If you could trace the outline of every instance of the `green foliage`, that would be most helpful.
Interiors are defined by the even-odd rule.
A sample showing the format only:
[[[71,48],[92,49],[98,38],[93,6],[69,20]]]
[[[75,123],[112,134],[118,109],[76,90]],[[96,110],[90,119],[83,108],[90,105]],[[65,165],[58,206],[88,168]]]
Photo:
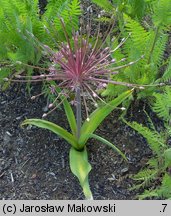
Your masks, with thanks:
[[[164,140],[162,136],[155,130],[152,130],[136,122],[131,122],[133,123],[127,123],[127,124],[143,136],[147,141],[150,146],[150,147],[154,153],[158,155],[159,157],[161,152],[161,148],[164,144],[163,145]]]
[[[116,98],[101,107],[97,108],[94,112],[93,111],[89,117],[89,121],[85,121],[82,126],[81,131],[81,135],[79,140],[79,144],[82,146],[84,146],[88,139],[89,139],[90,135],[94,133],[94,132],[97,128],[108,115],[121,103],[128,97],[132,94],[132,91],[127,91],[121,94]]]
[[[86,198],[89,199],[92,197],[88,181],[88,175],[91,169],[91,167],[88,161],[87,154],[86,146],[87,142],[90,138],[94,138],[111,147],[115,151],[120,154],[126,159],[125,155],[116,147],[111,143],[103,138],[93,134],[97,127],[101,124],[105,117],[109,115],[118,105],[132,93],[132,91],[128,91],[123,93],[119,96],[108,103],[96,109],[90,116],[90,120],[88,121],[86,120],[82,125],[80,137],[77,137],[76,124],[76,120],[74,114],[70,105],[66,98],[64,96],[60,96],[63,103],[65,111],[69,124],[71,128],[71,133],[67,131],[63,128],[51,122],[40,119],[26,119],[21,125],[28,125],[26,124],[34,125],[38,127],[50,130],[64,139],[71,145],[70,156],[70,165],[72,173],[77,176],[82,187]],[[57,91],[60,92],[60,90],[58,87]]]
[[[163,94],[157,93],[155,93],[153,94],[156,99],[156,101],[153,106],[154,113],[155,112],[156,112],[158,116],[164,120],[164,121],[168,123],[167,121],[170,121],[171,109],[171,89],[168,87],[166,87]]]
[[[93,0],[92,2],[96,4],[101,8],[111,15],[115,14],[119,21],[123,13],[126,14],[132,18],[141,21],[144,17],[148,16],[152,17],[155,26],[165,27],[171,23],[171,4],[170,0],[113,0],[112,3],[108,0]]]
[[[80,184],[83,189],[85,196],[88,200],[92,200],[93,199],[89,184],[88,177],[88,175],[91,170],[91,166],[89,162],[88,161],[88,154],[86,149],[85,147],[83,151],[77,151],[76,149],[72,148],[70,150],[70,156],[69,154],[70,160],[70,167],[72,172],[79,180]]]
[[[139,199],[145,199],[151,197],[160,197],[162,199],[171,199],[171,176],[166,173],[163,177],[161,184],[162,185],[158,188],[153,190],[146,190],[142,193],[144,194],[139,195]]]
[[[107,12],[105,15],[109,14],[111,15],[115,15],[117,20],[119,21],[121,26],[123,25],[122,21],[123,23],[123,13],[128,15],[132,18],[138,20],[140,20],[148,14],[151,14],[153,9],[153,2],[154,4],[155,0],[113,0],[112,3],[108,0],[93,0],[92,2],[99,6],[99,7]]]
[[[35,35],[42,29],[38,28],[40,22],[38,14],[39,11],[38,6],[38,1],[33,1],[9,0],[1,0],[0,17],[0,24],[1,22],[0,29],[0,60],[6,60],[17,61],[28,62],[36,64],[39,60],[41,56],[40,52],[38,47],[34,47],[35,43],[32,37],[28,35],[27,31]]]
[[[171,1],[169,0],[156,0],[155,2],[154,0],[153,8],[154,12],[152,17],[153,19],[153,23],[154,21],[155,26],[162,28],[168,28],[168,26],[171,26]]]
[[[166,83],[170,81],[171,79],[171,56],[168,60],[168,65],[163,75],[159,80],[158,78],[158,82],[166,82]]]
[[[114,8],[113,6],[110,1],[109,3],[109,0],[102,0],[104,1],[98,0],[92,0],[92,2],[96,4],[104,10],[108,12],[111,12],[111,9],[113,12]]]
[[[154,181],[157,176],[157,170],[155,169],[144,168],[144,169],[138,172],[137,174],[133,175],[132,179],[139,182],[143,182],[139,184],[132,187],[131,190],[135,189],[139,189],[139,188],[148,186],[149,185]],[[156,163],[156,161],[154,158],[153,161],[154,159]]]
[[[131,34],[130,38],[134,45],[136,49],[140,50],[143,54],[144,50],[142,50],[142,48],[143,46],[143,49],[147,49],[146,46],[148,42],[149,36],[149,31],[148,33],[145,29],[138,21],[134,20],[133,19],[126,15],[124,15],[125,27],[126,31],[131,33]],[[142,35],[141,36],[141,37],[138,36]]]
[[[110,77],[116,81],[136,84],[144,86],[144,90],[136,89],[132,98],[128,98],[128,100],[139,99],[144,99],[151,100],[152,95],[157,89],[160,82],[168,82],[171,78],[171,70],[170,57],[164,56],[168,39],[168,34],[166,30],[169,30],[171,25],[171,0],[120,0],[113,0],[112,4],[107,0],[105,2],[110,5],[110,10],[105,9],[104,1],[94,0],[96,4],[106,11],[105,16],[109,14],[113,16],[114,15],[119,22],[120,37],[115,39],[113,43],[111,41],[108,45],[113,48],[115,45],[119,44],[121,37],[128,38],[124,44],[115,52],[111,55],[116,61],[116,66],[121,65],[120,59],[126,58],[125,64],[136,61],[139,57],[143,55],[143,59],[139,60],[136,64],[120,69],[119,73]],[[126,86],[108,84],[107,89],[102,94],[102,96],[114,97],[120,94],[123,90],[127,90]],[[130,106],[130,101],[125,102],[125,106]],[[162,74],[161,71],[166,68],[166,69]],[[103,17],[99,18],[102,22]],[[111,5],[114,7],[112,11]]]
[[[80,1],[78,0],[57,0],[59,1],[53,0],[49,0],[47,5],[45,9],[46,9],[45,13],[42,16],[42,21],[50,33],[50,37],[51,37],[57,41],[60,40],[65,40],[64,34],[63,33],[63,29],[59,18],[61,17],[64,21],[66,29],[69,35],[71,34],[73,29],[78,29],[78,17],[81,13],[80,6]]]
[[[171,177],[170,175],[166,173],[163,178],[161,188],[159,188],[159,189],[155,191],[158,195],[160,197],[164,198],[166,197],[167,199],[171,199]]]
[[[139,0],[128,0],[126,5],[125,5],[127,13],[128,14],[133,18],[136,18],[141,19],[146,13],[150,11],[150,3],[153,1]]]
[[[137,88],[134,95],[134,98],[139,99],[145,98],[150,100],[152,96],[154,91],[156,91],[159,84],[159,82],[165,82],[171,80],[171,70],[170,57],[165,58],[164,53],[166,49],[166,45],[168,41],[168,35],[163,29],[163,25],[158,26],[154,24],[156,23],[151,24],[146,28],[138,21],[133,19],[129,16],[125,14],[123,17],[124,21],[124,25],[123,36],[127,38],[128,32],[130,35],[129,37],[120,49],[120,52],[114,52],[111,57],[116,59],[116,62],[120,60],[122,52],[122,58],[126,57],[126,63],[133,62],[141,56],[143,55],[145,57],[131,66],[121,69],[119,73],[115,75],[112,75],[112,79],[116,81],[138,84],[144,86],[144,90],[140,90]],[[106,90],[101,94],[104,96],[115,96],[121,93],[122,91],[127,89],[126,87],[113,85],[109,84]],[[160,69],[163,69],[164,64],[166,69],[163,74]],[[169,27],[169,24],[165,25],[165,26]]]
[[[117,147],[107,140],[95,134],[91,134],[90,138],[93,138],[99,141],[113,149],[113,150],[119,154],[127,161],[127,158],[126,157]]]
[[[79,0],[66,1],[59,1],[49,0],[46,8],[46,12],[42,15],[39,14],[38,0],[1,0],[0,15],[0,61],[2,68],[0,72],[0,81],[4,78],[10,75],[10,78],[17,71],[23,70],[23,65],[16,65],[16,60],[30,65],[41,65],[41,60],[43,56],[42,44],[50,45],[49,46],[54,48],[59,40],[64,40],[65,38],[61,29],[60,18],[64,19],[68,33],[71,33],[73,26],[76,30],[78,27],[78,17],[81,13]],[[26,65],[24,69],[27,75],[32,75],[33,69]],[[7,65],[10,65],[10,69],[7,68]]]
[[[77,145],[77,141],[75,137],[75,136],[68,132],[66,130],[59,126],[51,122],[45,120],[39,119],[26,119],[22,124],[22,126],[29,124],[34,125],[41,128],[47,129],[60,136],[76,148],[78,144]]]
[[[36,45],[32,36],[33,32],[35,34],[40,31],[39,25],[40,23],[38,13],[39,9],[38,8],[38,1],[32,1],[34,0],[29,1],[13,0],[1,0],[0,15],[0,61],[2,68],[0,72],[0,82],[4,78],[10,75],[10,76],[17,70],[21,70],[21,66],[15,66],[15,61],[21,61],[25,63],[34,64],[38,63],[42,55],[40,51],[40,47]],[[28,74],[32,73],[32,69],[27,67],[23,68]],[[9,85],[3,84],[3,90]]]
[[[170,173],[171,165],[171,148],[168,143],[168,140],[170,136],[171,127],[170,122],[171,112],[170,114],[171,106],[171,90],[168,86],[163,93],[154,93],[155,101],[153,105],[153,109],[156,113],[164,122],[164,130],[159,132],[155,128],[150,119],[149,123],[150,127],[146,127],[136,122],[127,122],[124,120],[126,123],[140,134],[146,139],[148,144],[152,151],[153,155],[148,161],[145,168],[141,170],[136,174],[133,177],[134,180],[141,183],[135,185],[132,189],[137,189],[142,187],[145,188],[144,192],[137,196],[141,199],[144,199],[148,197],[156,197],[164,199],[171,199],[171,177]],[[149,120],[149,115],[148,118]]]

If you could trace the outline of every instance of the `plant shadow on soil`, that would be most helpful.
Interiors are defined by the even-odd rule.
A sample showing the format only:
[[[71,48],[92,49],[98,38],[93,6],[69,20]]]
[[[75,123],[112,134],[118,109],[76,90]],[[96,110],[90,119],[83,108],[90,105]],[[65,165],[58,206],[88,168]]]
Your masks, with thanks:
[[[6,91],[0,93],[0,186],[0,199],[12,199],[16,200],[33,199],[48,199],[67,200],[84,199],[81,188],[77,180],[70,171],[68,158],[69,150],[69,145],[65,141],[49,131],[32,126],[23,127],[22,129],[20,125],[25,118],[41,118],[47,103],[46,98],[40,97],[33,102],[28,95],[23,85],[15,84]],[[89,160],[92,166],[92,170],[89,177],[91,189],[93,193],[94,199],[109,200],[113,199],[120,200],[136,199],[136,194],[141,191],[129,191],[130,187],[133,185],[133,181],[130,177],[131,174],[137,173],[140,168],[143,167],[151,154],[151,152],[144,139],[122,122],[118,121],[119,111],[115,110],[109,115],[95,133],[109,140],[122,150],[130,161],[127,163],[111,149],[95,140],[89,140],[87,147],[89,154]],[[69,130],[65,115],[61,108],[51,114],[47,119],[62,126]],[[145,119],[145,117],[140,109],[135,107],[134,112],[136,113],[133,119]],[[33,92],[39,93],[39,87],[33,86]]]

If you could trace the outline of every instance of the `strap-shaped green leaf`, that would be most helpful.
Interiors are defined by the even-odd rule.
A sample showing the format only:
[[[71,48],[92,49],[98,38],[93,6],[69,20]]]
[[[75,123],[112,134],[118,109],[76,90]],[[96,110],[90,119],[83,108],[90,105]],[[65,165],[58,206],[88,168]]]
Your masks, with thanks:
[[[90,134],[94,134],[93,133],[105,118],[106,117],[120,104],[128,97],[132,94],[132,90],[130,90],[123,93],[113,100],[103,106],[98,108],[90,115],[89,120],[90,121],[85,121],[83,125],[82,126],[81,131],[81,135],[79,140],[79,144],[82,146],[84,146],[86,143],[90,136]]]
[[[75,116],[70,104],[65,96],[61,95],[60,97],[62,101],[63,99],[63,104],[67,118],[72,132],[75,137],[76,135],[76,131],[77,129]],[[56,87],[56,89],[58,92],[59,94],[61,91],[62,90],[58,87]]]
[[[113,144],[107,140],[95,134],[91,134],[90,137],[98,140],[110,147],[115,151],[118,153],[127,161],[127,159],[125,155],[120,151],[122,150],[120,150]]]
[[[77,129],[75,116],[71,107],[67,99],[64,99],[63,104],[67,118],[72,132],[75,137],[76,135],[76,131]]]
[[[76,149],[72,148],[70,150],[70,167],[72,172],[79,180],[81,186],[83,190],[84,194],[87,200],[88,199],[92,199],[92,194],[89,185],[88,179],[88,175],[91,170],[91,166],[89,162],[88,161],[87,151],[85,147],[83,151],[77,151]]]
[[[41,128],[47,129],[53,132],[63,138],[74,147],[77,147],[77,141],[75,137],[70,133],[66,131],[66,130],[59,126],[51,122],[45,120],[39,119],[26,119],[22,124],[22,126],[28,124],[34,125]]]

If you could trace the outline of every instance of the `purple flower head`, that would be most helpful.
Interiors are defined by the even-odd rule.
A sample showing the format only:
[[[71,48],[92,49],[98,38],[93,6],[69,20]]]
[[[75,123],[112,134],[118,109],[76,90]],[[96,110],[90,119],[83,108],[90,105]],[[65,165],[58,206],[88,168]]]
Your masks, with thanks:
[[[108,48],[103,49],[99,48],[94,45],[94,47],[90,44],[88,39],[84,39],[81,35],[75,34],[73,37],[73,41],[74,45],[72,47],[69,39],[66,44],[62,43],[59,51],[53,54],[52,59],[52,65],[49,69],[51,74],[53,74],[53,79],[51,76],[49,79],[61,80],[62,81],[60,85],[62,87],[64,87],[73,91],[79,86],[82,90],[88,90],[88,85],[89,87],[92,81],[93,85],[96,81],[96,78],[104,77],[109,75],[111,71],[108,67],[111,61],[109,60],[110,54],[110,49]],[[56,70],[55,68],[56,65]]]
[[[63,21],[61,18],[61,25],[62,25],[66,40],[66,42],[62,42],[58,44],[58,51],[55,52],[48,47],[47,45],[43,45],[44,50],[50,55],[51,64],[49,68],[33,67],[47,72],[40,75],[30,77],[33,82],[46,80],[49,81],[56,81],[58,85],[62,90],[61,93],[65,96],[71,92],[71,91],[75,93],[79,87],[83,100],[86,108],[86,98],[90,98],[94,103],[96,107],[96,99],[103,101],[98,94],[99,89],[105,88],[108,83],[111,83],[117,85],[123,85],[132,87],[136,87],[137,85],[115,81],[111,79],[111,75],[117,74],[119,69],[129,66],[133,64],[139,60],[120,66],[113,67],[117,63],[116,59],[112,59],[111,54],[115,51],[124,43],[126,39],[123,39],[119,45],[112,51],[109,47],[105,47],[105,41],[110,32],[112,28],[108,31],[103,38],[101,38],[100,27],[95,40],[89,36],[91,35],[90,28],[88,26],[86,35],[82,34],[81,30],[78,32],[73,33],[71,40],[68,35]],[[55,87],[51,85],[50,89],[51,93],[55,94]],[[19,76],[16,77],[21,81],[24,76]],[[55,102],[59,98],[59,94],[55,100]],[[120,62],[124,61],[123,58]],[[49,107],[53,107],[53,103],[52,105]]]
[[[90,30],[85,37],[80,33],[77,32],[73,34],[73,38],[69,39],[63,20],[61,18],[61,22],[66,39],[66,43],[61,43],[57,52],[53,53],[51,58],[52,64],[49,68],[49,77],[47,77],[47,80],[56,80],[60,81],[59,86],[66,89],[70,91],[75,91],[79,87],[82,92],[87,92],[92,95],[96,95],[95,90],[105,86],[105,84],[110,83],[122,85],[133,86],[132,84],[126,83],[116,82],[110,79],[111,74],[117,74],[118,72],[117,70],[121,68],[126,67],[134,63],[135,62],[129,62],[131,63],[122,66],[114,67],[114,64],[116,64],[116,59],[111,59],[111,53],[113,52],[123,44],[126,39],[123,39],[121,43],[115,50],[112,50],[108,47],[104,47],[106,37],[101,40],[99,30],[96,39],[93,44],[90,41]]]

